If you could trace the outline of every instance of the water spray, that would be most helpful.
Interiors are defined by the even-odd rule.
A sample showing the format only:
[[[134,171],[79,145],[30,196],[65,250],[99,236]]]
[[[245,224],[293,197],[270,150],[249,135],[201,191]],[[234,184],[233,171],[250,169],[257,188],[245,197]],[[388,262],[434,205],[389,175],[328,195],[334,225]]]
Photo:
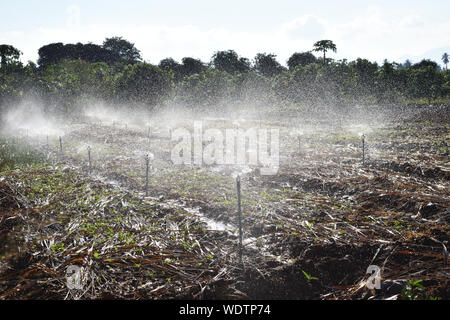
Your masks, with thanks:
[[[298,151],[300,154],[302,149],[301,146],[301,141],[302,131],[299,130],[298,133]]]
[[[239,257],[239,263],[241,266],[243,265],[242,252],[243,232],[242,234],[242,219],[241,200],[241,182],[240,175],[238,175],[236,179],[237,186],[238,206],[238,212],[239,232],[239,253],[238,251]]]

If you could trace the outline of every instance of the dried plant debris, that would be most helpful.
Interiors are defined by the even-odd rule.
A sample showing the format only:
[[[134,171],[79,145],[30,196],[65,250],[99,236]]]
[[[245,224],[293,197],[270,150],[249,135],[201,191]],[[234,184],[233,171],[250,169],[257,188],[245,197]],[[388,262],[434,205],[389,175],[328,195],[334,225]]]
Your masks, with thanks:
[[[418,115],[417,120],[371,128],[366,137],[367,155],[365,163],[361,163],[360,138],[351,130],[338,129],[327,132],[310,130],[302,136],[302,152],[298,152],[298,140],[290,138],[290,128],[267,121],[262,125],[281,128],[280,169],[276,176],[261,176],[255,168],[175,166],[170,162],[170,151],[173,143],[162,128],[152,125],[152,134],[148,135],[148,128],[109,126],[105,124],[76,124],[64,139],[64,155],[58,154],[57,140],[47,154],[47,164],[2,172],[0,183],[0,299],[376,299],[449,299],[448,255],[450,228],[450,170],[448,158],[448,123],[439,118],[425,124]],[[243,241],[243,268],[238,263],[236,196],[234,177],[236,172],[242,173]],[[369,275],[366,269],[371,265],[380,267],[381,288],[368,289]],[[67,271],[70,265],[80,272],[80,289],[68,288]],[[145,174],[145,157],[151,153],[151,165],[148,183]],[[92,164],[87,162],[87,146],[91,146]]]

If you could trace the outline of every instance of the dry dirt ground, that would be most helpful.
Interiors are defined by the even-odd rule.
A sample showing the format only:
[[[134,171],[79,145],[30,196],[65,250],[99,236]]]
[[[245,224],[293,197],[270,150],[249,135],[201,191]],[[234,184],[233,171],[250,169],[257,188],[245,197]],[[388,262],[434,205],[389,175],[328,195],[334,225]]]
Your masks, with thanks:
[[[252,121],[204,120],[204,127],[223,129],[238,126],[242,128],[276,128],[280,130],[280,167],[277,175],[261,176],[257,167],[221,166],[173,166],[169,153],[176,143],[170,139],[170,129],[161,121],[152,121],[150,126],[120,123],[85,122],[71,125],[63,138],[63,153],[56,137],[51,137],[48,144],[42,136],[29,142],[48,157],[45,164],[0,172],[0,299],[7,299],[292,299],[449,299],[448,243],[450,232],[449,112],[425,112],[401,121],[376,124],[335,126],[317,122],[297,123],[291,119]],[[242,181],[243,232],[243,264],[239,265],[237,202],[235,175],[240,173]],[[66,270],[71,265],[82,267],[82,289],[67,288]],[[381,274],[381,289],[368,290],[366,284],[370,276],[366,272],[369,265],[379,266]],[[151,153],[148,187],[145,195],[145,157]],[[360,132],[365,134],[365,162],[363,163]],[[176,125],[192,129],[192,120],[183,120]],[[88,145],[91,151],[91,166],[88,165]],[[300,126],[303,133],[299,139],[297,131]]]

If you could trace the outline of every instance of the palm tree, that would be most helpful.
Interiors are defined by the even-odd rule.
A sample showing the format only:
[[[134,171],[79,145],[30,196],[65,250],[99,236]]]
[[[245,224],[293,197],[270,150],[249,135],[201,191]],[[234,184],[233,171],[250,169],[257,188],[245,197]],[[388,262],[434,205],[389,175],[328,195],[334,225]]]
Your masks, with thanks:
[[[447,66],[447,65],[449,62],[449,57],[448,53],[444,53],[442,57],[442,60],[446,67],[446,71],[448,69]]]
[[[337,50],[336,45],[330,40],[322,40],[320,41],[319,41],[314,44],[314,51],[318,52],[323,51],[324,59],[324,65],[326,62],[326,52],[329,50],[333,50],[331,51],[336,52]]]

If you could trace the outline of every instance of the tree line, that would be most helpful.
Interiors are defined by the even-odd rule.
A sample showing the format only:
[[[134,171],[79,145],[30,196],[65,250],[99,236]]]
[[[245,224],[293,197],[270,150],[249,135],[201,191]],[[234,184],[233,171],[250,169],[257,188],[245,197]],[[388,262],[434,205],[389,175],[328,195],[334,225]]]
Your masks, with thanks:
[[[311,51],[294,53],[287,61],[287,67],[282,66],[272,53],[258,53],[253,60],[240,56],[233,50],[215,52],[208,63],[191,57],[185,57],[179,62],[171,58],[162,59],[158,65],[144,62],[139,51],[134,44],[120,37],[106,38],[102,45],[78,43],[74,44],[52,43],[39,48],[37,64],[29,61],[25,66],[19,60],[22,52],[10,45],[0,45],[0,107],[17,102],[26,97],[40,100],[49,110],[72,114],[77,111],[78,102],[84,99],[96,99],[119,105],[143,106],[148,109],[163,108],[168,105],[180,105],[195,111],[219,111],[229,104],[260,106],[269,106],[275,108],[327,105],[343,108],[348,105],[403,104],[409,101],[422,100],[429,103],[440,99],[444,101],[450,97],[450,71],[441,69],[435,61],[426,60],[413,64],[407,60],[404,64],[385,61],[382,65],[360,58],[353,61],[335,60],[327,56],[327,52],[336,52],[337,46],[330,40],[322,40],[315,43]],[[444,53],[442,60],[447,67],[448,54]],[[322,53],[318,59],[312,52]]]

